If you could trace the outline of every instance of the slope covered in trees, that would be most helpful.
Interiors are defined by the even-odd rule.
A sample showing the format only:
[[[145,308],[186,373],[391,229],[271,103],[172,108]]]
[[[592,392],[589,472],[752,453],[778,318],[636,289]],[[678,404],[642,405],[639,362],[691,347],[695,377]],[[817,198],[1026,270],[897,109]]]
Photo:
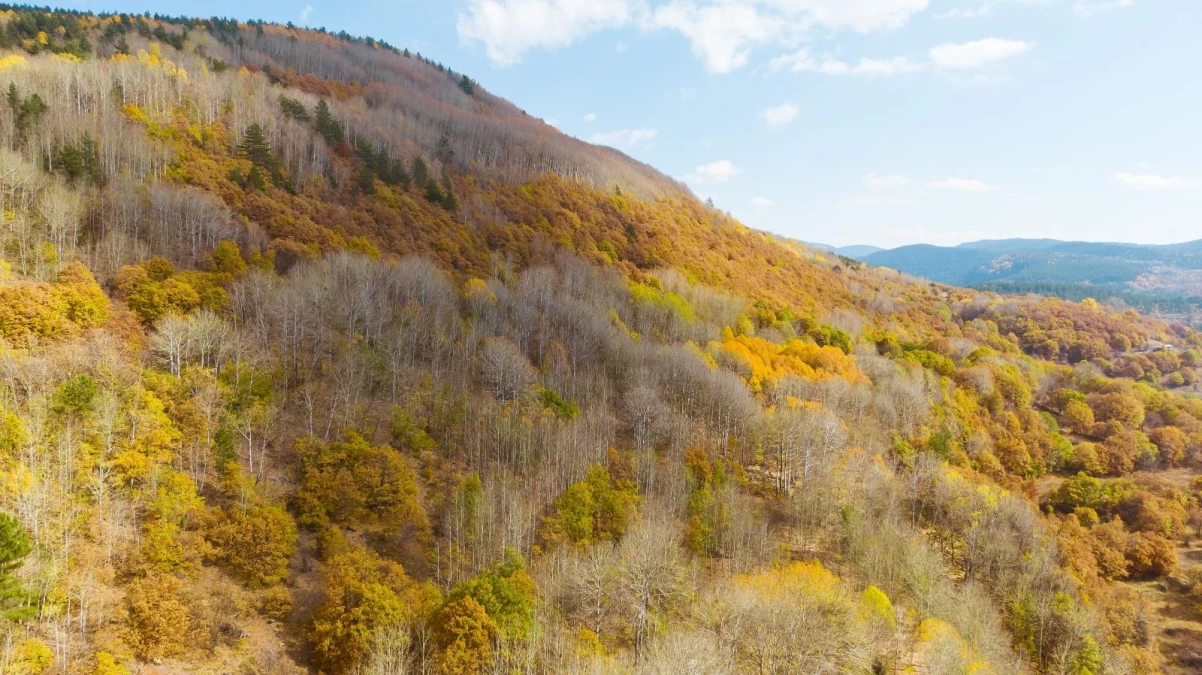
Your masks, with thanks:
[[[263,24],[16,9],[0,14],[0,247],[0,671],[26,673],[352,673],[605,672],[1114,673],[1187,672],[1192,642],[1202,640],[1196,600],[1202,578],[1190,564],[1202,495],[1202,402],[1187,395],[1202,363],[1202,336],[1185,328],[1086,302],[1003,296],[924,283],[751,231],[630,158],[563,137],[461,75],[378,41]],[[1151,579],[1188,614],[1170,633],[1144,590]]]
[[[854,256],[871,264],[885,266],[943,283],[970,286],[1003,293],[1034,292],[1076,301],[1091,297],[1103,300],[1117,299],[1142,311],[1168,315],[1198,327],[1198,311],[1202,303],[1202,240],[1170,245],[1146,245],[1058,241],[1051,239],[1006,239],[970,242],[953,247],[915,245]]]

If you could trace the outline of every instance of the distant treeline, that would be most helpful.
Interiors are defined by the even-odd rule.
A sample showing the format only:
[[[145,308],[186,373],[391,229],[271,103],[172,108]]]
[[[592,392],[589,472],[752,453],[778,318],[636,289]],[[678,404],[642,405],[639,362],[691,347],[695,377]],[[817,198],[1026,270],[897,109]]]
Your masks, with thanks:
[[[976,289],[1006,294],[1021,294],[1034,293],[1078,302],[1088,297],[1104,302],[1111,299],[1117,299],[1129,306],[1146,313],[1161,313],[1191,316],[1202,307],[1202,296],[1187,296],[1169,293],[1140,293],[1127,288],[1115,285],[1100,285],[1045,282],[992,282],[972,286]]]

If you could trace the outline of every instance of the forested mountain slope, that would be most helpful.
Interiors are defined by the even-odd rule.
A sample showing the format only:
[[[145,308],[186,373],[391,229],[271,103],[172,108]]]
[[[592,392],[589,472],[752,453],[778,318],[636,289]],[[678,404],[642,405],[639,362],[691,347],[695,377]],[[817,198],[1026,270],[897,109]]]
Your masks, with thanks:
[[[380,42],[266,24],[78,14],[9,7],[0,21],[0,449],[0,673],[822,673],[1146,673],[1197,669],[1199,581],[1190,543],[1199,526],[1202,402],[1190,394],[1202,365],[1202,336],[1183,327],[1085,302],[997,295],[933,284],[823,254],[746,228],[628,156],[566,138],[457,73]]]
[[[970,242],[953,247],[914,245],[856,256],[868,263],[892,268],[939,282],[1011,293],[1037,292],[1076,301],[1092,296],[1102,300],[1117,298],[1146,312],[1159,312],[1197,324],[1199,308],[1202,304],[1202,240],[1170,245],[1146,245],[1061,241],[1049,239],[1007,239]]]

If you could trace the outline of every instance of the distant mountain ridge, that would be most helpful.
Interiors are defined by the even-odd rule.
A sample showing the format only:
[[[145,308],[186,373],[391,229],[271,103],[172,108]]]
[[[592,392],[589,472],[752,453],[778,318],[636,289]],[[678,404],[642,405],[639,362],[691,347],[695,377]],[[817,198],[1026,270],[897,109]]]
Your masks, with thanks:
[[[1063,241],[1052,239],[1001,239],[969,242],[952,247],[918,244],[853,256],[871,265],[886,267],[942,283],[1015,293],[1034,292],[1074,299],[1085,297],[1118,297],[1143,308],[1172,306],[1172,312],[1184,312],[1202,304],[1202,240],[1166,245],[1150,245],[1110,242]]]
[[[812,248],[817,248],[850,258],[858,259],[887,250],[881,247],[870,245],[850,245],[841,247],[825,244],[813,242],[802,242]]]

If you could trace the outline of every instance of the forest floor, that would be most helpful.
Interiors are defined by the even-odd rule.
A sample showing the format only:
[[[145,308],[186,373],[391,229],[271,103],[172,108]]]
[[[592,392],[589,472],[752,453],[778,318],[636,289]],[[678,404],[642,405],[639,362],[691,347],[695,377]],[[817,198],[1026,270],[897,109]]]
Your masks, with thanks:
[[[1202,547],[1194,545],[1182,545],[1178,547],[1179,571],[1176,577],[1140,582],[1129,582],[1130,586],[1150,602],[1153,612],[1149,619],[1148,631],[1164,659],[1164,673],[1172,675],[1202,672],[1202,612],[1199,607],[1202,601],[1189,595],[1189,589],[1180,573],[1191,568],[1202,566]]]

